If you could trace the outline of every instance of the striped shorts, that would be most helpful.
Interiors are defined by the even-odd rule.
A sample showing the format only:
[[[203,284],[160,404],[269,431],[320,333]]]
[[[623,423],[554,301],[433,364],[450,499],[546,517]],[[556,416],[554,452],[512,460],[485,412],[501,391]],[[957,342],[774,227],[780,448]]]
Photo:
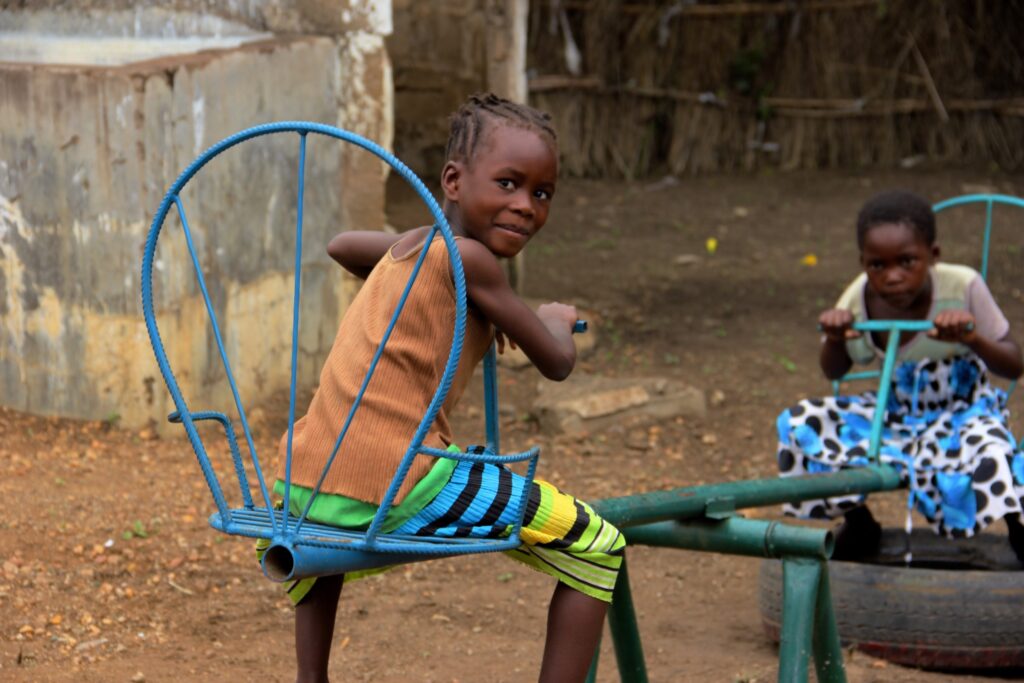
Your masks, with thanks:
[[[610,602],[625,548],[625,538],[615,527],[598,516],[588,504],[562,492],[553,485],[543,480],[533,480],[520,533],[522,545],[505,553],[510,557],[548,575],[576,590],[605,602]],[[449,481],[431,501],[414,516],[396,529],[393,533],[458,537],[500,537],[509,534],[514,523],[514,502],[519,500],[526,482],[525,478],[500,465],[459,461]],[[286,582],[285,587],[293,604],[298,604],[313,585],[315,578]],[[375,572],[347,575],[349,579]]]

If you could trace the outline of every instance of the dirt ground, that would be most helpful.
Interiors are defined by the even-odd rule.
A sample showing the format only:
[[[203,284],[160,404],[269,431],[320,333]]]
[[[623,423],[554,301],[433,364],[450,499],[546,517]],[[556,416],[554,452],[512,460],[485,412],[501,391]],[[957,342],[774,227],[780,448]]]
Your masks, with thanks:
[[[1024,178],[987,170],[915,169],[907,172],[783,174],[655,181],[643,183],[563,181],[548,225],[528,251],[527,295],[572,302],[585,309],[598,344],[579,369],[609,376],[664,376],[704,389],[711,401],[707,417],[665,420],[652,425],[621,424],[578,440],[542,433],[529,412],[539,377],[533,370],[501,370],[505,447],[542,446],[541,475],[586,500],[708,482],[773,476],[775,414],[793,400],[828,389],[816,369],[814,319],[857,271],[852,223],[859,204],[876,190],[896,186],[914,189],[933,200],[983,189],[1023,195]],[[0,518],[0,681],[290,681],[292,676],[291,609],[277,587],[258,573],[249,542],[219,535],[206,525],[213,505],[187,442],[98,423],[42,418],[0,409],[0,496],[7,510]],[[339,612],[332,674],[335,681],[502,683],[534,680],[540,657],[550,580],[497,555],[411,565],[346,587]],[[651,681],[747,682],[776,680],[777,650],[763,635],[756,599],[757,559],[636,547],[629,554],[633,590]],[[1021,217],[998,212],[991,283],[1020,340],[1024,323]],[[917,671],[849,652],[846,664],[850,683],[901,681],[982,681],[982,677]],[[977,263],[979,213],[941,216],[940,243],[948,260]],[[474,389],[461,403],[457,431],[468,444],[482,437],[480,389]],[[425,214],[404,190],[391,192],[390,221],[395,225],[418,223]],[[275,414],[257,426],[258,445],[268,454],[282,424]],[[901,494],[888,494],[876,502],[888,522],[900,523]],[[604,638],[599,681],[618,681],[609,637]],[[1015,432],[1024,431],[1024,400],[1018,390],[1013,402]]]

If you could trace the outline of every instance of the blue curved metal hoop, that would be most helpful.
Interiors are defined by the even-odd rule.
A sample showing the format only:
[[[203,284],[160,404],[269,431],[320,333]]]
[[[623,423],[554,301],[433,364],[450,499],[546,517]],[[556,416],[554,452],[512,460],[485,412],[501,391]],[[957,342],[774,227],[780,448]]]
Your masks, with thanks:
[[[932,208],[935,213],[957,206],[975,203],[986,203],[986,219],[984,228],[981,266],[979,271],[983,279],[987,279],[987,272],[989,257],[993,210],[993,204],[1002,204],[1024,208],[1024,199],[1009,195],[995,194],[973,194],[954,197],[934,204]]]
[[[467,539],[449,539],[447,545],[426,538],[398,544],[390,539],[377,539],[376,535],[403,479],[417,453],[444,455],[422,447],[422,442],[446,397],[458,365],[465,328],[466,306],[465,276],[454,237],[438,204],[422,182],[408,167],[389,152],[370,140],[339,128],[311,122],[287,121],[256,126],[235,134],[210,147],[181,173],[166,193],[153,219],[145,245],[141,278],[142,306],[148,332],[160,370],[175,404],[174,419],[182,423],[197,455],[219,511],[215,526],[231,533],[263,536],[255,531],[254,520],[239,519],[235,525],[192,420],[221,418],[233,447],[233,434],[226,417],[207,412],[191,414],[169,364],[157,327],[152,296],[152,270],[157,241],[172,203],[177,207],[188,240],[188,228],[179,193],[192,177],[218,154],[249,139],[274,133],[293,132],[301,135],[297,239],[301,240],[302,193],[306,134],[313,133],[338,139],[365,149],[387,163],[409,183],[431,211],[435,224],[429,240],[440,231],[448,250],[456,294],[456,319],[452,346],[441,381],[368,531],[364,534],[340,531],[328,531],[317,525],[317,538],[340,538],[360,552],[383,549],[396,554],[423,553],[433,555],[456,554],[512,548],[518,545],[518,523],[511,537],[498,547],[494,542],[474,544]],[[270,496],[255,454],[255,449],[239,394],[228,365],[223,343],[214,323],[214,331],[249,448],[254,460],[260,488],[269,511]],[[537,448],[527,452],[499,457],[494,452],[471,456],[461,454],[458,458],[492,462],[531,461],[527,477],[531,481],[536,464]],[[272,537],[288,548],[298,541],[295,537],[308,511],[308,507],[290,534],[287,525],[287,515],[282,511],[283,528],[279,530],[274,514],[269,514]],[[191,241],[189,247],[211,319],[216,320]],[[293,325],[297,328],[300,264],[297,254],[296,263],[295,305]],[[293,370],[289,425],[290,435],[294,419],[294,374]],[[316,541],[305,541],[311,546],[330,549],[338,547]],[[293,369],[295,363],[296,345],[293,331]],[[375,558],[368,566],[383,561]],[[253,504],[246,498],[248,511]],[[244,511],[233,511],[245,517]]]

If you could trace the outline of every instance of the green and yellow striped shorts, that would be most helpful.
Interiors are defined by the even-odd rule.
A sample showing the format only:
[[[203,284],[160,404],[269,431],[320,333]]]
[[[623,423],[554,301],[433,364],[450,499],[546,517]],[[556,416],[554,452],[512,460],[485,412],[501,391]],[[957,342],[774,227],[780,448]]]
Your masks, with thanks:
[[[589,505],[561,491],[549,482],[535,479],[531,487],[520,533],[522,545],[505,553],[510,557],[548,575],[587,595],[610,603],[625,547],[625,539],[618,529],[597,515]],[[460,461],[450,468],[451,475],[433,498],[418,510],[403,514],[400,525],[386,531],[405,534],[468,537],[497,537],[509,534],[514,522],[515,506],[526,483],[525,478],[500,465]],[[284,584],[293,604],[298,604],[313,585],[315,579],[302,579]],[[347,527],[351,524],[338,524],[339,519],[314,518],[311,511],[310,520]],[[383,570],[378,570],[347,574],[346,581]],[[260,540],[256,546],[260,557],[268,542]],[[304,497],[300,495],[292,498],[299,501]],[[353,518],[346,514],[346,522]]]

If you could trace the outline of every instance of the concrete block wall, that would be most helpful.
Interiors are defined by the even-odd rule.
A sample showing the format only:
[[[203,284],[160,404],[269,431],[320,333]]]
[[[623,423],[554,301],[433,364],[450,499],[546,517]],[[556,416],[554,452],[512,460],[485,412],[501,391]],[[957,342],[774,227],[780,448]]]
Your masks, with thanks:
[[[314,120],[346,128],[390,146],[392,130],[390,65],[383,40],[390,29],[389,3],[354,0],[347,4],[277,0],[260,6],[278,11],[270,19],[224,15],[240,34],[261,33],[237,47],[176,54],[117,65],[0,62],[0,404],[29,412],[98,419],[116,416],[126,425],[162,424],[171,407],[152,354],[142,320],[138,284],[142,247],[150,222],[167,187],[198,153],[225,136],[254,124],[287,119]],[[298,135],[250,141],[204,169],[181,196],[199,248],[211,294],[243,395],[268,396],[287,386]],[[312,384],[355,286],[323,254],[327,239],[340,229],[382,227],[385,168],[369,154],[325,138],[311,137],[308,150],[304,240],[303,383]],[[172,213],[161,236],[154,287],[163,342],[195,410],[223,399],[227,389],[176,220]],[[89,36],[89,31],[125,16],[115,3],[93,3],[89,15],[57,28],[63,38]],[[44,2],[22,14],[8,13],[1,24],[29,34],[46,25],[46,15],[70,22],[66,13],[53,14]],[[266,28],[301,28],[307,33],[278,36]],[[186,15],[185,28],[198,25]]]

